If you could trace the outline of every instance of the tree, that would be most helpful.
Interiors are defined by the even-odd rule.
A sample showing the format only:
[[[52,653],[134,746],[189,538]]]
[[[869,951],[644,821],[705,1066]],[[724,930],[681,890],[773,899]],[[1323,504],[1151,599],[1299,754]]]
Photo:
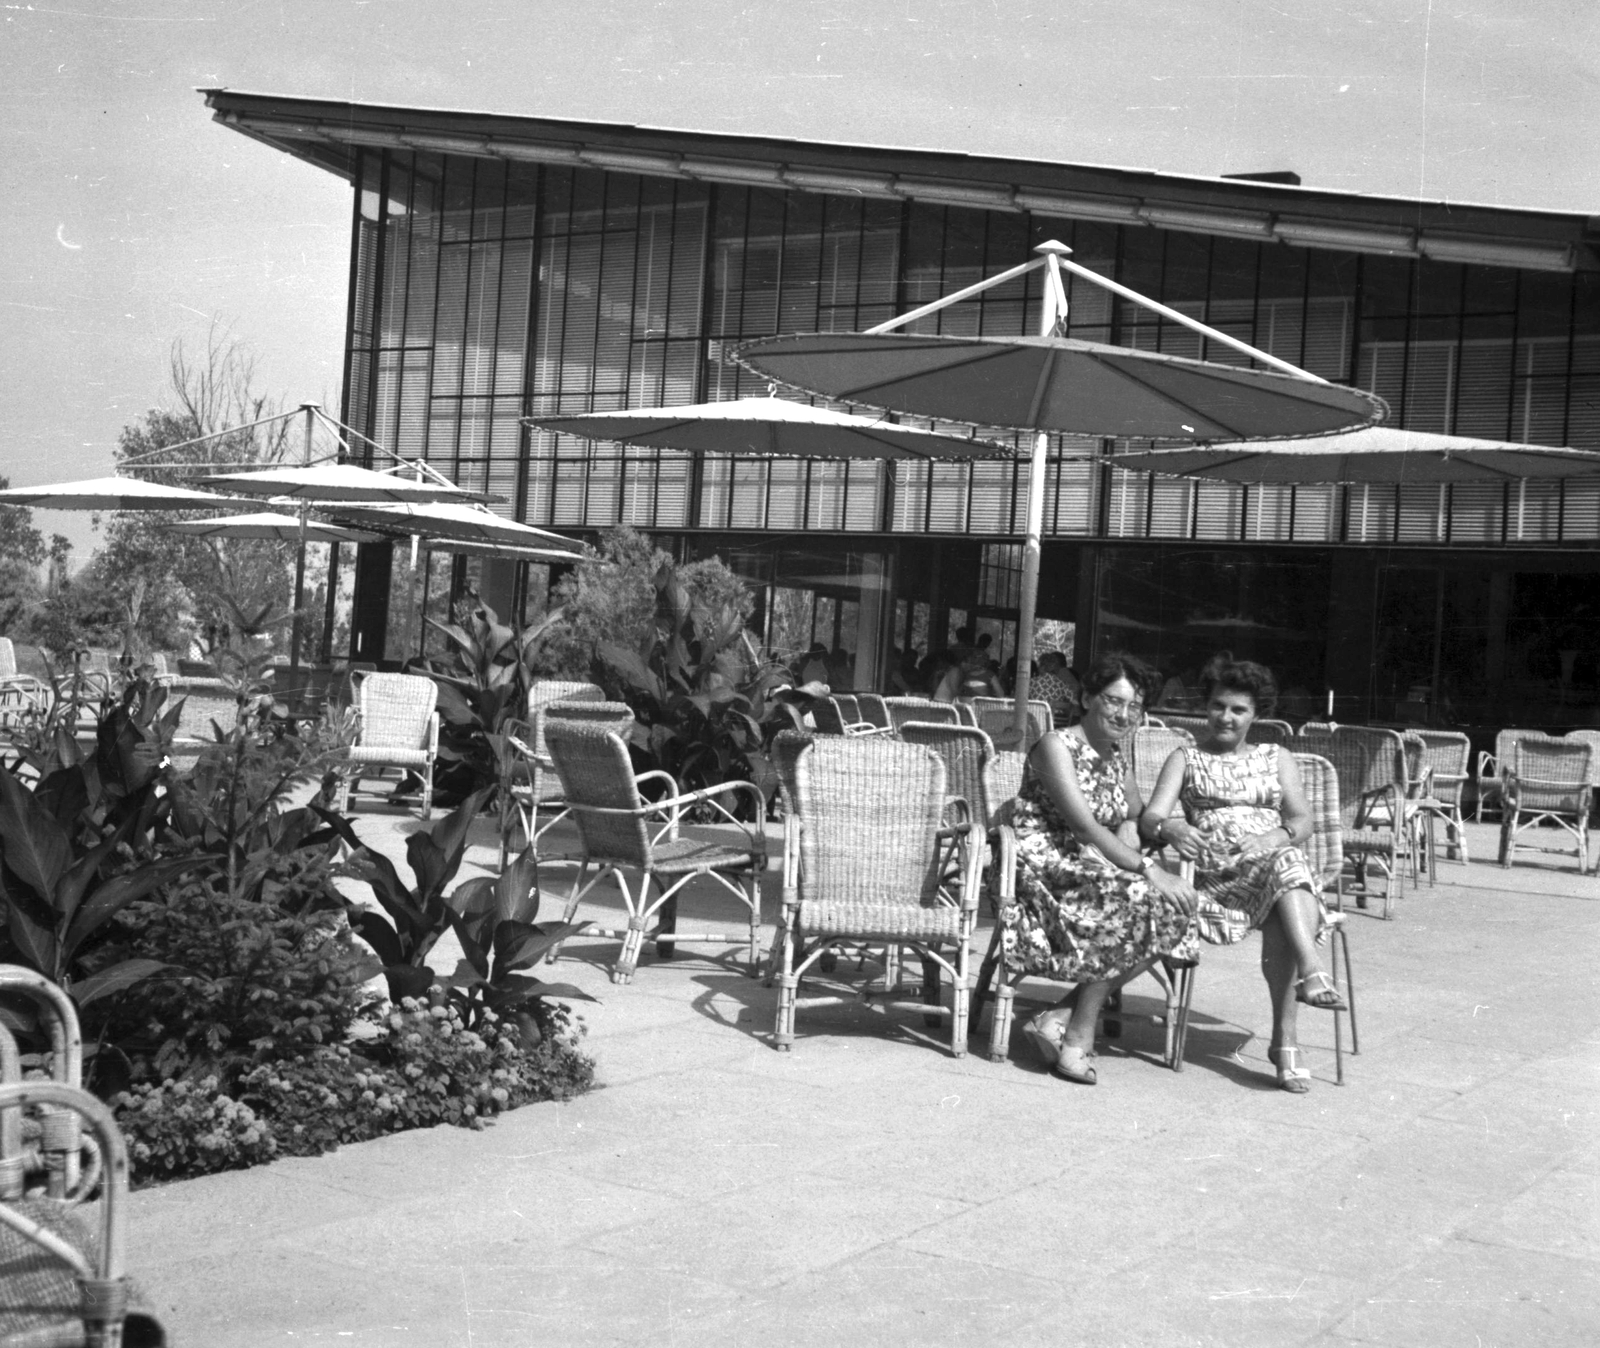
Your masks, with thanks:
[[[654,624],[657,604],[656,577],[664,566],[673,567],[671,556],[654,545],[649,536],[624,524],[603,533],[598,554],[579,563],[556,586],[552,601],[561,607],[565,622],[550,634],[538,658],[540,673],[583,680],[592,676],[596,654],[607,643],[634,647]],[[695,605],[720,613],[729,609],[742,627],[754,610],[754,597],[747,583],[714,557],[673,569]]]
[[[24,628],[42,598],[36,570],[46,555],[43,537],[32,522],[32,511],[25,507],[0,506],[0,632],[12,633]],[[9,478],[0,475],[0,491],[9,486]]]
[[[208,646],[222,630],[255,636],[281,627],[292,603],[293,545],[269,540],[198,540],[162,530],[157,518],[143,512],[117,512],[109,518],[105,542],[91,564],[102,594],[114,606],[126,643],[147,647],[180,648],[205,633]],[[275,415],[278,405],[255,391],[255,364],[247,349],[212,326],[202,359],[192,359],[181,342],[173,344],[169,368],[171,405],[151,409],[121,432],[116,454],[120,466],[138,465],[141,478],[191,486],[197,466],[225,472],[230,467],[281,461],[289,434],[284,421],[264,428],[250,424]],[[234,433],[199,444],[186,443],[232,428]]]

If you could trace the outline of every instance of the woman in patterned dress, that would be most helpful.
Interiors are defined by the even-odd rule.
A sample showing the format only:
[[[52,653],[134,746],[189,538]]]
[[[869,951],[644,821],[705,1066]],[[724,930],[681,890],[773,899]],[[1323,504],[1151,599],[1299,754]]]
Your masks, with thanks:
[[[1209,726],[1197,743],[1174,752],[1165,763],[1140,825],[1145,837],[1168,844],[1196,866],[1200,935],[1211,943],[1232,944],[1259,928],[1263,938],[1261,965],[1273,1006],[1273,1030],[1268,1052],[1281,1088],[1299,1094],[1309,1090],[1310,1071],[1300,1064],[1296,1010],[1300,1003],[1341,1010],[1345,1003],[1317,955],[1317,942],[1324,921],[1320,884],[1299,845],[1311,835],[1310,813],[1293,755],[1275,744],[1250,745],[1249,730],[1257,715],[1271,715],[1277,690],[1270,670],[1224,653],[1212,659],[1202,674]]]
[[[1053,1071],[1071,1081],[1094,1085],[1097,1073],[1091,1062],[1097,1016],[1107,993],[1145,970],[1156,958],[1194,947],[1194,887],[1116,837],[1116,827],[1139,816],[1141,796],[1121,748],[1139,721],[1154,673],[1130,657],[1109,653],[1094,664],[1082,680],[1083,717],[1077,725],[1045,735],[1033,748],[1011,819],[1017,839],[1016,900],[1001,912],[1003,960],[1010,975],[1034,974],[1078,985],[1061,1004],[1040,1014],[1024,1028]]]

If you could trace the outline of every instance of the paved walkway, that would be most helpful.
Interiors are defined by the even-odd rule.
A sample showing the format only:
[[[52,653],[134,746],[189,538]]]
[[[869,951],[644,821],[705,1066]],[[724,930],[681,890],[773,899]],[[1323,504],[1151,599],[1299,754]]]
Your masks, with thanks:
[[[611,988],[603,971],[615,944],[576,940],[561,971],[605,1000],[586,1009],[601,1088],[576,1102],[517,1110],[482,1134],[443,1128],[138,1193],[133,1200],[130,1262],[182,1345],[455,1345],[743,1344],[1289,1345],[1590,1345],[1600,1340],[1600,879],[1523,863],[1512,870],[1445,863],[1440,885],[1406,894],[1394,921],[1351,917],[1362,1043],[1343,1090],[1332,1085],[1331,1018],[1308,1011],[1301,1020],[1317,1080],[1307,1098],[1274,1090],[1263,1050],[1268,1015],[1255,944],[1206,952],[1184,1073],[1158,1066],[1159,1027],[1131,1023],[1119,1047],[1103,1043],[1097,1089],[1064,1084],[1026,1060],[954,1059],[910,1016],[857,1003],[803,1010],[791,1055],[767,1046],[776,995],[722,961],[693,954],[642,966],[633,986]],[[356,825],[396,855],[412,821],[367,806]],[[735,920],[733,907],[708,893],[683,909]],[[1492,856],[1493,829],[1471,830],[1478,857]],[[1153,985],[1133,985],[1128,1007],[1154,1005]]]

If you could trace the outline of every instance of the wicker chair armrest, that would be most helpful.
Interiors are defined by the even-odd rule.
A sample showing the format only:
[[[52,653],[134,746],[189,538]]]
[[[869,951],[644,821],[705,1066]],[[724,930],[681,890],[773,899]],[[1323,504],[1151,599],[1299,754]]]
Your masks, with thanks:
[[[998,881],[997,892],[1000,900],[1008,900],[1015,897],[1016,834],[1011,824],[1001,824],[991,832],[991,840],[996,854],[998,870],[997,877]]]
[[[1477,756],[1477,777],[1482,778],[1493,776],[1497,765],[1497,760],[1494,754],[1485,750],[1480,750]]]
[[[1402,792],[1396,784],[1390,784],[1362,793],[1357,816],[1358,824],[1362,827],[1371,827],[1371,814],[1374,806],[1381,805],[1389,811],[1389,819],[1383,826],[1391,826],[1398,829],[1403,818]]]
[[[437,757],[440,733],[440,716],[436,710],[430,717],[428,729],[427,749],[430,760]]]
[[[1510,799],[1515,800],[1523,790],[1556,792],[1570,794],[1576,793],[1582,808],[1587,809],[1592,793],[1592,786],[1587,782],[1575,782],[1570,780],[1540,779],[1518,774],[1515,770],[1508,770],[1503,778],[1504,790]]]
[[[642,784],[648,781],[662,780],[669,784],[669,795],[655,804],[659,806],[665,806],[668,802],[681,794],[681,789],[676,779],[669,773],[661,769],[652,769],[635,775],[635,784]]]

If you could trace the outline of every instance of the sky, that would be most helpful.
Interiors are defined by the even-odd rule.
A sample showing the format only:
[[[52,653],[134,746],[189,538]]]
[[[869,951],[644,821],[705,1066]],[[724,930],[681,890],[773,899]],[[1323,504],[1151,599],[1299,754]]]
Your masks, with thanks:
[[[1600,213],[1600,161],[1591,143],[1600,108],[1600,5],[1584,0],[942,0],[76,0],[0,3],[0,473],[20,485],[110,473],[118,430],[164,399],[172,344],[199,352],[214,329],[254,354],[258,389],[288,405],[315,400],[338,412],[349,255],[350,195],[343,181],[212,123],[198,86],[959,151],[1207,174],[1296,169],[1309,187]],[[36,524],[92,548],[88,515],[36,511]]]

